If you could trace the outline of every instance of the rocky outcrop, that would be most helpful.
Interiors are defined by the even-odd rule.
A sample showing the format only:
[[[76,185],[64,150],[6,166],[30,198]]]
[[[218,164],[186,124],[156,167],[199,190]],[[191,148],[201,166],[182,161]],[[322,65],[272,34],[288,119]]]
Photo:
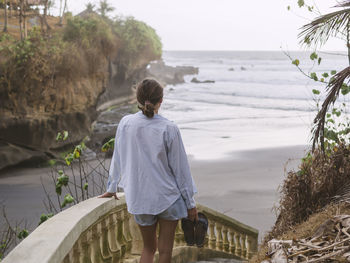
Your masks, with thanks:
[[[151,77],[153,77],[160,81],[163,85],[168,85],[166,84],[173,85],[180,84],[185,82],[184,77],[186,75],[196,75],[199,73],[199,69],[195,67],[189,66],[178,66],[174,67],[166,65],[165,64],[163,60],[160,60],[153,62],[148,66],[147,71],[147,75]]]
[[[88,76],[84,78],[68,81],[63,77],[55,79],[55,87],[34,87],[26,94],[16,94],[16,98],[6,97],[6,103],[0,105],[0,169],[30,160],[42,160],[54,158],[65,146],[75,144],[91,133],[92,124],[99,115],[99,111],[107,108],[112,104],[125,102],[133,97],[132,85],[146,75],[146,65],[157,57],[146,52],[140,53],[130,66],[126,67],[118,63],[119,55],[116,50],[115,57],[105,58],[101,64],[98,75]],[[63,145],[55,140],[58,132],[66,130],[70,133],[68,141]],[[112,129],[108,134],[112,134],[116,131]]]

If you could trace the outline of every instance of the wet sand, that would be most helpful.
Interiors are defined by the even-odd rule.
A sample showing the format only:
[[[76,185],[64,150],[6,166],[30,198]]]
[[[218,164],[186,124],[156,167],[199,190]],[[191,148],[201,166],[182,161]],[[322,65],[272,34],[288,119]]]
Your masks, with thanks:
[[[212,208],[258,229],[261,237],[263,233],[271,228],[275,220],[275,215],[271,208],[278,202],[277,188],[282,182],[285,174],[284,169],[287,162],[287,169],[296,169],[304,152],[305,146],[286,147],[254,150],[234,152],[227,159],[216,161],[203,161],[190,159],[191,168],[198,190],[196,197],[197,202]],[[42,213],[46,212],[42,201],[45,197],[40,181],[41,176],[45,185],[49,185],[52,191],[54,191],[51,180],[49,176],[50,168],[15,168],[0,172],[0,202],[6,205],[7,214],[12,221],[25,219],[31,228],[36,226]]]
[[[285,170],[297,169],[301,159],[304,155],[306,146],[294,146],[287,147],[253,150],[237,152],[232,153],[231,157],[221,161],[191,161],[191,168],[198,190],[196,201],[236,219],[259,230],[260,239],[262,238],[265,232],[270,230],[274,224],[276,218],[275,213],[272,209],[274,205],[278,204],[278,186],[282,183],[286,173]]]

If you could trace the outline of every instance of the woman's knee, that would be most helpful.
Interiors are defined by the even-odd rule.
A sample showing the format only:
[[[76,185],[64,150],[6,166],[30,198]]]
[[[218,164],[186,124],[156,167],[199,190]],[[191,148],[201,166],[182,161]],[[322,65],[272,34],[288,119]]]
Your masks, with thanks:
[[[150,242],[146,244],[144,244],[144,250],[151,254],[155,254],[157,250],[157,242]]]

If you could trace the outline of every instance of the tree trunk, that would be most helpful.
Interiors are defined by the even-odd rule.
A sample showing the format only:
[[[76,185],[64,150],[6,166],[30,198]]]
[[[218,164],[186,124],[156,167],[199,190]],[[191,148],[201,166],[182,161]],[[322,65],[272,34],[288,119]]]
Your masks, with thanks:
[[[10,5],[9,6],[9,17],[12,17],[13,4],[12,3],[13,0],[9,0]]]
[[[51,30],[51,28],[48,23],[47,20],[48,3],[48,0],[45,0],[44,3],[44,11],[43,18],[46,28],[47,31]]]
[[[24,0],[20,0],[20,4],[19,17],[20,33],[21,40],[22,40],[24,39],[23,32],[22,22],[23,18],[22,20],[23,16],[22,18],[23,14],[23,8]]]
[[[62,25],[63,23],[63,17],[65,13],[67,6],[67,0],[65,0],[63,9],[62,13],[60,17],[60,21],[59,24]],[[61,1],[62,3],[62,0]]]
[[[8,19],[7,4],[7,0],[5,0],[4,3],[4,25],[3,32],[8,32],[7,25],[8,27]]]
[[[62,15],[63,17],[62,10],[62,1],[64,0],[60,0],[59,16],[60,17],[59,24],[61,27],[63,22]]]
[[[28,5],[24,4],[24,9],[22,13],[23,15],[23,24],[24,38],[27,38],[27,25],[26,12],[27,6]]]

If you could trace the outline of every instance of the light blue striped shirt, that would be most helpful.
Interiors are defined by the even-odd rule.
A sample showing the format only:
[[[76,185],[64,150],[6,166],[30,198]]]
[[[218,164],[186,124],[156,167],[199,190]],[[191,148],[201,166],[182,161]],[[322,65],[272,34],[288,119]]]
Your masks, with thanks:
[[[188,209],[195,207],[194,195],[197,191],[190,170],[187,157],[179,130],[176,124],[157,114],[152,118],[148,118],[140,112],[137,113],[125,116],[120,122],[116,134],[114,151],[111,163],[107,187],[107,191],[112,193],[116,192],[118,186],[124,189],[128,211],[132,214],[159,214],[165,210],[170,206],[182,195]]]

